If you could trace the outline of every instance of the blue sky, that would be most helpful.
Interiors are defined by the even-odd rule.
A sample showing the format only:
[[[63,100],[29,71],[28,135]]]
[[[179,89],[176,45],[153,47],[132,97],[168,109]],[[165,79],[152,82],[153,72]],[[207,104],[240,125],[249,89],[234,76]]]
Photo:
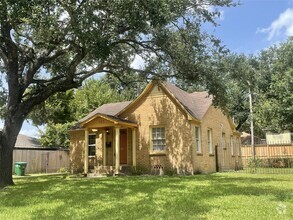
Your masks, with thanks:
[[[287,37],[293,35],[293,0],[241,0],[241,5],[231,8],[219,9],[222,11],[222,15],[219,21],[219,26],[214,29],[214,34],[219,37],[230,50],[237,53],[254,54],[258,53],[259,51],[268,47],[273,44],[284,41]]]
[[[218,20],[219,26],[211,30],[215,35],[223,41],[223,42],[232,52],[250,54],[256,54],[261,50],[266,48],[276,43],[279,43],[283,41],[289,36],[293,36],[293,0],[241,0],[241,5],[230,8],[221,8],[221,16]],[[21,133],[30,136],[38,136],[38,129],[34,127],[27,121],[25,121],[22,128]],[[0,127],[4,124],[0,122]]]

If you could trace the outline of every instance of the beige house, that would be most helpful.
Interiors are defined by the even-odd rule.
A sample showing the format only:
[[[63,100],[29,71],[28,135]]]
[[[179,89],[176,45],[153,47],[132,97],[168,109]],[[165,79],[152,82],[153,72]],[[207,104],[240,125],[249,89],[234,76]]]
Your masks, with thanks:
[[[118,174],[125,167],[138,167],[149,172],[172,170],[181,173],[215,172],[220,170],[233,170],[241,167],[240,134],[236,131],[231,119],[212,105],[212,100],[206,92],[200,92],[188,93],[171,84],[152,81],[146,87],[142,93],[133,101],[106,104],[98,108],[81,120],[76,128],[70,131],[70,155],[72,172],[96,173],[111,172]]]

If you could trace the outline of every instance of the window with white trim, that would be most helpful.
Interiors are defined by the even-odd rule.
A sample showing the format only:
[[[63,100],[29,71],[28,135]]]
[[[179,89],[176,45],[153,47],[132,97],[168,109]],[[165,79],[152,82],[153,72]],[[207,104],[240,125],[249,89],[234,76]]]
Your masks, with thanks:
[[[152,147],[153,151],[165,151],[166,149],[166,140],[165,127],[153,127],[152,130]]]
[[[233,139],[233,135],[230,135],[230,145],[231,151],[231,155],[234,156],[234,148]]]
[[[236,140],[237,144],[236,146],[238,149],[238,156],[241,156],[241,146],[239,136]]]
[[[201,142],[200,131],[200,127],[196,126],[195,129],[195,145],[196,151],[197,153],[201,153]]]
[[[226,149],[226,142],[225,133],[222,133],[222,148],[225,149]]]
[[[207,132],[208,144],[207,142],[208,146],[208,150],[209,154],[213,154],[213,150],[212,139],[212,129],[208,129]]]
[[[96,152],[96,134],[89,134],[88,137],[88,156],[95,156]]]

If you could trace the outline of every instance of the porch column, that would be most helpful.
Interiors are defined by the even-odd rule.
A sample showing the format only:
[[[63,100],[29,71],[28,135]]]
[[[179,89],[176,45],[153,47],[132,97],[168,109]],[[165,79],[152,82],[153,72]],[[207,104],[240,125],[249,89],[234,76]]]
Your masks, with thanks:
[[[120,162],[120,129],[119,127],[115,127],[115,174],[119,174]]]
[[[87,174],[88,172],[88,163],[89,165],[88,160],[88,135],[89,133],[87,129],[85,131],[85,139],[84,146],[85,144],[84,151],[84,173]]]
[[[103,166],[106,166],[106,137],[107,139],[106,135],[106,131],[104,130],[103,129],[102,136],[102,140],[103,152],[102,156],[103,154]]]
[[[136,128],[132,128],[132,160],[133,166],[136,166]]]

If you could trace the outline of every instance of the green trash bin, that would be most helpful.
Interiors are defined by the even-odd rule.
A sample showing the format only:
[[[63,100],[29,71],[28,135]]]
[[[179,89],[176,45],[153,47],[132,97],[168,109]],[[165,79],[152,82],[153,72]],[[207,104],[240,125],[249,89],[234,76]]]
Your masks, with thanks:
[[[25,176],[25,169],[27,165],[27,162],[15,162],[15,174],[18,176]]]

